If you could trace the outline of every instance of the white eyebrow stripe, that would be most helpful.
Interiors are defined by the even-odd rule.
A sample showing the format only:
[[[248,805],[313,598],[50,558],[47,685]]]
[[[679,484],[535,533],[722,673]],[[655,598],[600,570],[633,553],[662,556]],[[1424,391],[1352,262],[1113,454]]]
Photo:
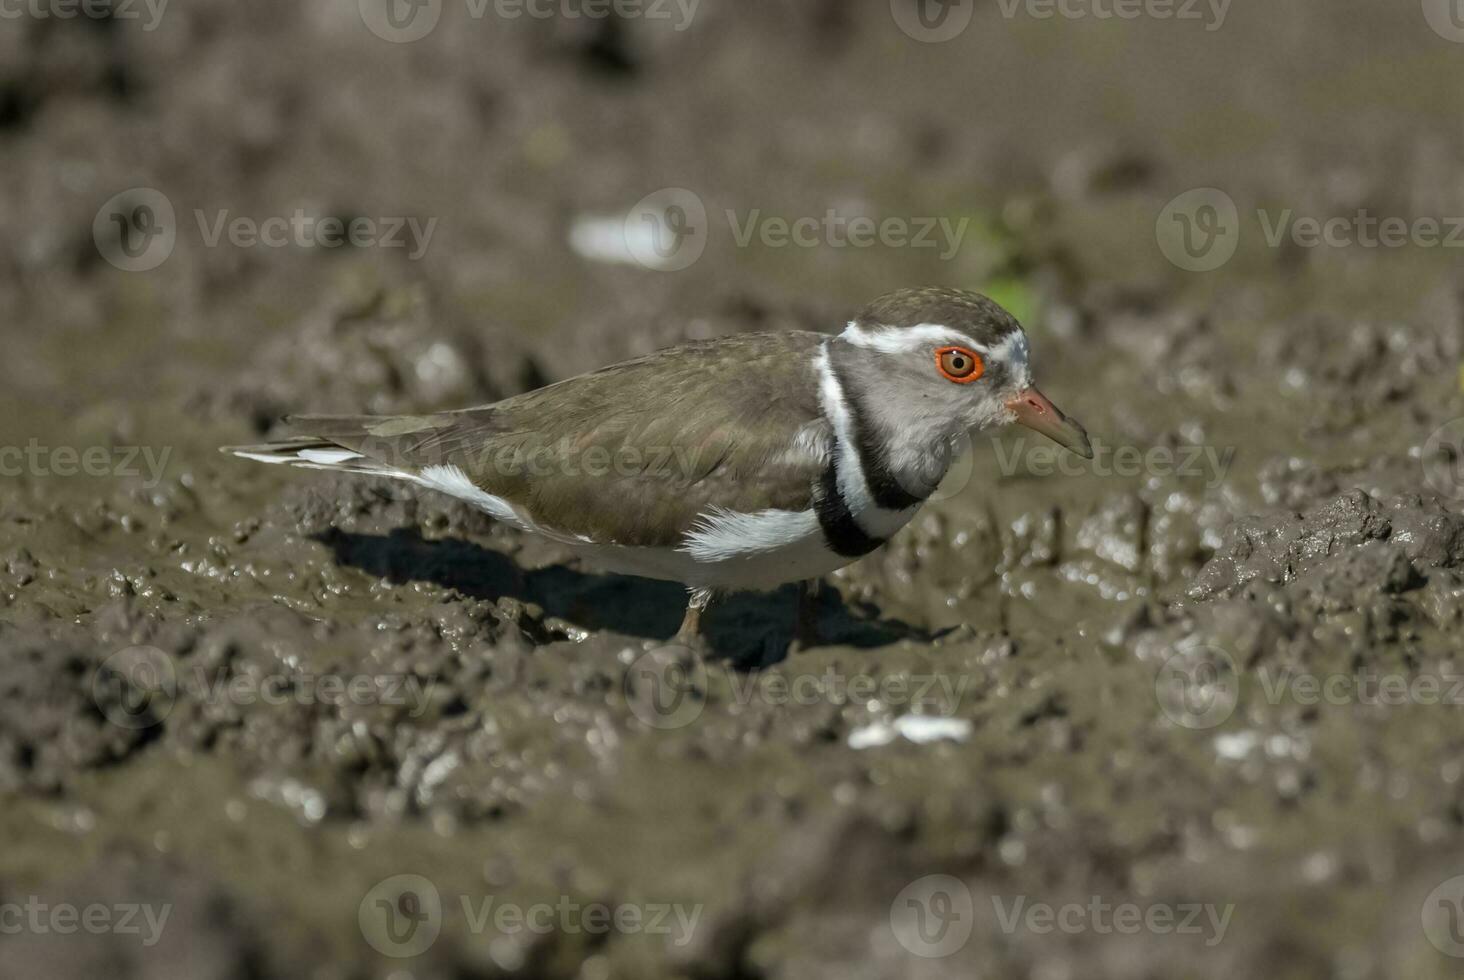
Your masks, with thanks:
[[[905,328],[889,327],[865,328],[855,321],[850,321],[841,335],[842,339],[860,348],[893,354],[919,350],[933,343],[945,342],[968,347],[979,352],[987,353],[988,347],[947,326],[931,323],[924,323]]]
[[[993,356],[1009,365],[1013,375],[1013,380],[1023,386],[1029,386],[1031,382],[1029,362],[1029,347],[1027,338],[1022,331],[1014,331],[1008,335],[990,351]]]

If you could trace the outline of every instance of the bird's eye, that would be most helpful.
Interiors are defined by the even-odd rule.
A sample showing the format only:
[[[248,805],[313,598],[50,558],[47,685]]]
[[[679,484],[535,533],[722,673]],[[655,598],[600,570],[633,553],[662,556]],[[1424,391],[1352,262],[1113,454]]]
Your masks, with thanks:
[[[956,383],[969,383],[978,380],[984,372],[984,363],[979,355],[963,347],[943,347],[936,351],[937,368],[944,377]]]

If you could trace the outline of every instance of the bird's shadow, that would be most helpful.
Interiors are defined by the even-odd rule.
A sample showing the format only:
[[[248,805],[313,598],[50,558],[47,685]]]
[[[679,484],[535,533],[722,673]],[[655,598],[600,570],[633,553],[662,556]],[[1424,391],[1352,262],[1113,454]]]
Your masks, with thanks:
[[[586,573],[561,565],[525,571],[503,554],[463,539],[426,540],[416,528],[399,528],[387,534],[361,534],[332,529],[314,538],[332,549],[337,562],[395,583],[428,581],[468,596],[493,601],[506,597],[539,605],[547,615],[590,631],[609,631],[636,637],[664,639],[675,635],[686,607],[686,590],[676,583],[611,574]],[[709,609],[702,624],[713,654],[747,670],[783,660],[792,639],[798,587],[789,585],[769,593],[737,593],[722,598]],[[837,590],[826,587],[819,592],[818,629],[820,642],[870,649],[906,639],[930,642],[932,635],[900,620],[883,618],[868,603],[846,604]]]

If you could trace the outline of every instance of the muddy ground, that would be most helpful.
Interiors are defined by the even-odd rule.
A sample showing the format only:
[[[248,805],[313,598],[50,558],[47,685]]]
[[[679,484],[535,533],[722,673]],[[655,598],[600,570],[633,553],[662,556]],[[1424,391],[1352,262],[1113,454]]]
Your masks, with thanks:
[[[1464,216],[1464,55],[1439,4],[1355,0],[1185,8],[1195,16],[1038,17],[1034,6],[979,2],[960,35],[936,44],[903,3],[703,1],[691,17],[510,17],[448,2],[434,31],[410,44],[373,35],[353,0],[175,0],[155,22],[141,4],[108,21],[8,15],[0,23],[0,252],[0,464],[0,975],[33,978],[923,977],[1447,977],[1464,969],[1464,690],[1464,481],[1456,465],[1464,410],[1464,277],[1451,247],[1267,241],[1282,218]],[[1042,387],[1094,434],[1099,459],[1074,471],[1029,439],[980,440],[946,493],[888,547],[827,581],[820,613],[826,645],[789,655],[792,592],[738,597],[712,613],[710,656],[664,646],[681,614],[677,587],[602,575],[457,503],[370,481],[250,465],[215,449],[264,437],[285,411],[417,412],[485,402],[685,338],[794,327],[830,330],[879,291],[923,282],[987,289],[1025,319]],[[651,270],[570,244],[573,229],[676,187],[706,205],[705,253],[680,271]],[[218,218],[289,216],[437,219],[426,249],[209,243]],[[959,244],[739,244],[746,221],[828,212],[966,224]],[[1236,253],[1176,250],[1169,202],[1194,187],[1222,190],[1237,204]],[[165,218],[143,187],[167,199],[176,241],[160,265],[107,237],[107,201]],[[1211,194],[1188,213],[1198,232],[1228,219]]]

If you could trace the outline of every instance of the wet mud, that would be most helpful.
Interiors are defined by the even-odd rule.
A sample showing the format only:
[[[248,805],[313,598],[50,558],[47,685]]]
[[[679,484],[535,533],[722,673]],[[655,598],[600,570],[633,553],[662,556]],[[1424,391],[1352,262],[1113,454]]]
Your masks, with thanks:
[[[0,919],[0,976],[185,980],[526,977],[1451,977],[1448,881],[1463,873],[1464,479],[1436,432],[1464,414],[1464,280],[1447,250],[1267,247],[1254,212],[1460,214],[1464,55],[1415,12],[1361,3],[1232,11],[1220,31],[1176,21],[1094,22],[1005,18],[984,6],[963,38],[929,45],[901,33],[886,4],[703,3],[686,31],[644,19],[469,19],[451,5],[429,38],[393,45],[369,33],[352,3],[196,2],[168,10],[159,24],[7,21],[0,33],[0,210],[9,233],[0,249],[0,446],[14,448],[0,496],[0,908],[40,919]],[[1027,323],[1041,387],[1092,433],[1099,455],[1082,465],[1015,433],[979,437],[936,501],[889,545],[823,584],[818,647],[791,650],[795,592],[735,596],[709,613],[710,651],[669,646],[683,603],[678,586],[602,574],[457,502],[381,481],[255,466],[215,450],[266,436],[284,412],[425,412],[486,402],[683,339],[783,328],[830,330],[881,290],[928,282],[989,290]],[[621,212],[663,186],[693,189],[710,211],[707,251],[674,274],[587,259],[568,244],[577,216]],[[428,250],[210,247],[203,231],[221,211],[260,218],[294,212],[439,218]],[[738,246],[725,213],[793,218],[826,211],[971,219],[959,249]],[[1236,258],[1210,273],[1183,272],[1156,247],[1155,221],[1178,193],[1223,187],[1247,215]],[[162,190],[179,214],[176,250],[155,270],[128,273],[98,253],[91,224],[103,201],[134,186]],[[50,911],[96,907],[99,928],[65,927]]]

